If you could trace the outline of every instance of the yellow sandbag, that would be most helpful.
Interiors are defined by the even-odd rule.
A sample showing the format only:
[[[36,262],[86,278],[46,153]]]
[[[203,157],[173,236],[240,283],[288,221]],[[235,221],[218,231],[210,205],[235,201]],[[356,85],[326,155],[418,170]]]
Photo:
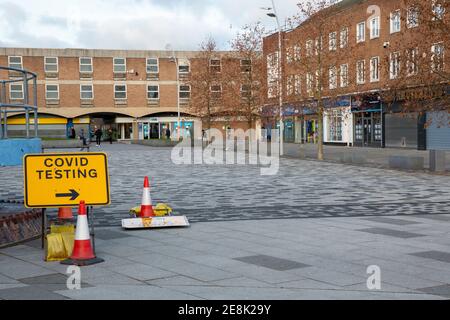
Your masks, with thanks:
[[[159,217],[169,216],[173,211],[171,207],[170,206],[166,204],[161,204],[161,203],[157,205],[154,210],[156,216]]]
[[[61,234],[62,238],[66,253],[67,253],[67,258],[69,258],[72,254],[74,246],[75,236],[74,232],[64,232],[62,233]]]
[[[64,243],[63,239],[62,234],[56,233],[55,234],[51,234],[47,235],[47,254],[46,261],[51,262],[60,261],[64,260],[68,258],[68,256]]]
[[[51,225],[50,229],[50,233],[52,234],[57,233],[74,233],[75,231],[75,226],[73,225]]]

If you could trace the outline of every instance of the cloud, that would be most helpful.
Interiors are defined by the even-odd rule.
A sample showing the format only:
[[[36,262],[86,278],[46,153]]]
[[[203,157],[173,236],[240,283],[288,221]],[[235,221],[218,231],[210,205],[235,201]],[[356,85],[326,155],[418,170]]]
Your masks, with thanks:
[[[169,42],[175,50],[195,50],[208,35],[214,37],[221,49],[228,49],[230,41],[241,26],[261,20],[269,30],[275,27],[275,20],[268,17],[260,8],[272,5],[270,0],[147,0],[81,0],[73,1],[45,0],[23,0],[13,3],[8,0],[0,0],[0,38],[5,46],[38,47],[63,47],[119,49],[164,49]],[[295,12],[297,0],[278,0],[279,6],[278,10],[281,20]]]

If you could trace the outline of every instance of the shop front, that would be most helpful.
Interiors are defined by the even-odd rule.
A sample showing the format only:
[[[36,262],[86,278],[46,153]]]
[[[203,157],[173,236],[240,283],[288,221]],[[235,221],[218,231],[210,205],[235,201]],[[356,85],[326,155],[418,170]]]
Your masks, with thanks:
[[[345,145],[350,146],[354,144],[353,129],[353,115],[351,107],[351,97],[343,97],[338,100],[333,102],[325,101],[324,119],[324,143],[332,145]]]
[[[382,148],[385,146],[384,139],[384,118],[381,99],[377,94],[370,94],[368,95],[360,95],[352,98],[352,109],[354,128],[354,146],[359,147],[369,147]]]

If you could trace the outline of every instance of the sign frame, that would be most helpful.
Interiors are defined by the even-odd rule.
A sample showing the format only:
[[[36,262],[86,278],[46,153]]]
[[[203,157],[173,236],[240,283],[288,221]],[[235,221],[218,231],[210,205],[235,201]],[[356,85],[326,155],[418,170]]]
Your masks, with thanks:
[[[89,206],[109,206],[111,203],[109,168],[108,167],[108,157],[106,153],[102,152],[85,153],[79,152],[72,153],[52,153],[30,154],[25,155],[23,159],[24,199],[24,204],[26,208],[35,209],[55,208],[68,207],[74,207],[79,204],[59,204],[31,205],[29,202],[29,191],[27,169],[27,159],[30,158],[55,157],[80,156],[78,157],[100,156],[104,157],[105,173],[106,185],[107,201],[106,203],[85,203]],[[81,201],[82,200],[86,201],[87,200],[80,197],[77,198]],[[71,192],[70,188],[69,186],[67,191]]]

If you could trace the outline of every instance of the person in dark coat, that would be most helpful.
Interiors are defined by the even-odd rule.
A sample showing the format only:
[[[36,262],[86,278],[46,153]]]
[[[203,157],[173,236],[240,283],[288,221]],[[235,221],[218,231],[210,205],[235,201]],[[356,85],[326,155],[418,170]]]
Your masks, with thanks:
[[[99,128],[95,127],[94,135],[96,136],[96,143],[97,147],[100,147],[101,143],[101,141],[103,134],[102,130]]]

